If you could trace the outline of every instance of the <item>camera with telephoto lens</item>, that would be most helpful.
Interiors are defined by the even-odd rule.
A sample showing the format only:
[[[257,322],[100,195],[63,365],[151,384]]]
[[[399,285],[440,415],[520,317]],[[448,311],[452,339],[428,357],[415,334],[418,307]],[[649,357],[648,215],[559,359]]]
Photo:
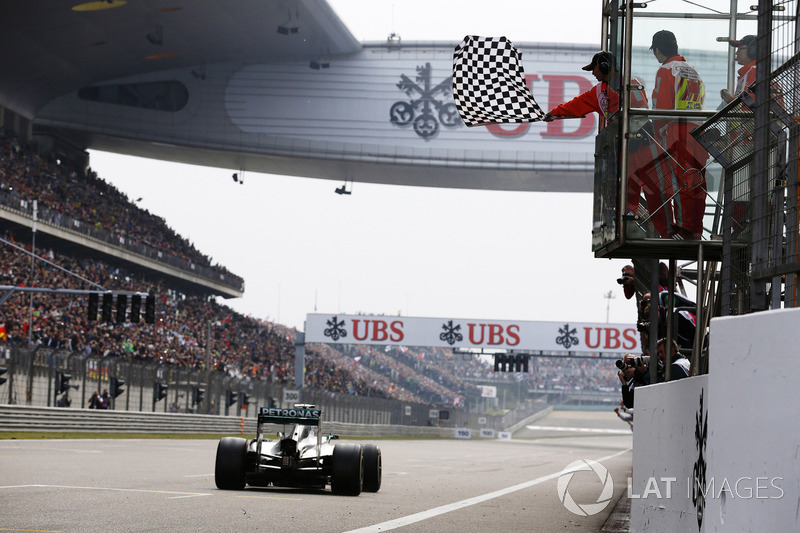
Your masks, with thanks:
[[[627,273],[623,273],[621,277],[616,280],[618,284],[622,285],[627,281],[633,277],[631,274]]]
[[[649,365],[650,356],[645,355],[631,359],[624,360],[622,359],[615,361],[616,367],[622,370],[635,367],[641,364],[645,366]]]

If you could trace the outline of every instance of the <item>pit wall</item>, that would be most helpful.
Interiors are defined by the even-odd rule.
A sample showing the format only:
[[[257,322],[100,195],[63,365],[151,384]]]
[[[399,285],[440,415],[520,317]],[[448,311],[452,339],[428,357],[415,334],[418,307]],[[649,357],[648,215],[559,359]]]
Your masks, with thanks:
[[[637,389],[634,432],[633,476],[629,486],[631,501],[631,530],[638,532],[755,532],[800,531],[800,414],[800,390],[797,373],[792,371],[800,353],[800,309],[785,309],[742,316],[717,318],[711,321],[710,374]]]

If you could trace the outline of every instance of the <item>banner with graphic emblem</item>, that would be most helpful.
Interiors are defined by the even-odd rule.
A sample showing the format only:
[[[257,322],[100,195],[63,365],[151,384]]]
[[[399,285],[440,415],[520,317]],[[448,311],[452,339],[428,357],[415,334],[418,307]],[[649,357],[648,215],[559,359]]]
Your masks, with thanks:
[[[639,337],[634,324],[619,324],[572,322],[498,321],[492,320],[445,318],[431,318],[373,315],[309,314],[306,319],[305,339],[307,343],[392,345],[443,347],[470,349],[588,353],[608,352],[615,353],[640,353]]]

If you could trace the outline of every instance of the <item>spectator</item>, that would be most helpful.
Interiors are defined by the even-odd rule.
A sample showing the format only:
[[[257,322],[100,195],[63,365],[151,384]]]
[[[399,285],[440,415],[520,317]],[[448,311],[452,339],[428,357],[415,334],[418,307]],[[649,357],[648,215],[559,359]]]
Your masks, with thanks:
[[[90,398],[88,409],[102,409],[102,401],[98,392],[96,390]]]
[[[56,403],[57,408],[58,407],[68,408],[71,406],[71,402],[72,402],[69,396],[69,391],[64,392],[61,396],[60,396]]]
[[[110,404],[110,398],[109,394],[107,390],[103,390],[103,392],[100,398],[100,405],[99,409],[110,409],[111,405]]]

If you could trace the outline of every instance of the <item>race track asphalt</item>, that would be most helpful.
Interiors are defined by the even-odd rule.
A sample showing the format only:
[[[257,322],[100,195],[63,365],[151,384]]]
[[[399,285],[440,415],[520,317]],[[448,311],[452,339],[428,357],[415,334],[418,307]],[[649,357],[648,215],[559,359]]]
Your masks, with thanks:
[[[631,468],[631,435],[624,432],[586,432],[577,429],[624,430],[628,427],[611,412],[581,412],[557,411],[507,440],[473,438],[469,440],[375,440],[382,450],[384,471],[381,491],[353,497],[335,496],[329,492],[273,488],[248,488],[243,491],[222,491],[215,488],[213,472],[217,440],[0,440],[0,531],[59,532],[230,532],[264,531],[343,532],[353,531],[454,532],[477,531],[538,532],[600,531],[618,499],[624,494]],[[563,474],[565,467],[575,464],[586,466],[570,475]]]

